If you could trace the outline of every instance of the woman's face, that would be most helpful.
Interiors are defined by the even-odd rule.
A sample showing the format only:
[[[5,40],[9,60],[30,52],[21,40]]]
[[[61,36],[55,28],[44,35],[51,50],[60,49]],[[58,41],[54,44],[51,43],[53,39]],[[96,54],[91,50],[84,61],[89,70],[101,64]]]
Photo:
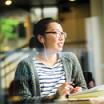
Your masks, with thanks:
[[[43,37],[44,39],[44,44],[43,44],[46,49],[52,52],[57,52],[62,51],[65,39],[65,36],[63,35],[67,35],[63,32],[62,26],[59,24],[55,22],[53,22],[49,24],[45,34],[45,37]]]

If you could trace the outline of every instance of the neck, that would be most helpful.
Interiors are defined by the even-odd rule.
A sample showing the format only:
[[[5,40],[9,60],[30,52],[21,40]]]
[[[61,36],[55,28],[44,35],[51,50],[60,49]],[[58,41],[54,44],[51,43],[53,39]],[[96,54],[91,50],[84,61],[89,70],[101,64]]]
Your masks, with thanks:
[[[46,61],[52,60],[57,58],[57,54],[55,53],[51,54],[45,53],[40,53],[40,55],[43,59],[48,60]]]
[[[57,61],[57,54],[56,53],[50,54],[39,53],[37,57],[37,59],[41,61],[43,63],[49,66],[53,66]]]

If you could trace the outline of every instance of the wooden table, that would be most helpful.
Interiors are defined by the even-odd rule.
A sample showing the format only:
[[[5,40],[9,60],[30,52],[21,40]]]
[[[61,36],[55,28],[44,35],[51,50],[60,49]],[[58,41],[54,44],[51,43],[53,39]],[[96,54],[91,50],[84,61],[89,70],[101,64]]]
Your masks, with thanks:
[[[62,101],[63,100],[54,102],[53,103],[49,103],[50,104],[104,104],[104,97],[98,97],[100,98],[95,98],[88,100],[89,99],[83,100],[64,100]],[[47,104],[48,104],[48,103],[47,103]]]
[[[83,100],[79,99],[81,100],[77,99],[79,100],[68,100],[70,99],[63,100],[59,100],[51,102],[46,102],[42,103],[44,102],[40,103],[37,103],[33,101],[28,101],[24,102],[26,101],[21,102],[17,101],[16,102],[12,101],[11,103],[11,100],[9,104],[104,104],[104,97],[98,97],[100,98],[89,99],[91,100],[86,99],[85,101],[85,99]]]
[[[90,101],[86,100],[80,101],[82,100],[77,100],[79,101],[61,101],[50,103],[46,103],[49,104],[92,104]]]
[[[42,103],[44,102],[38,103],[29,101],[31,102],[28,101],[27,103],[27,101],[25,102],[18,102],[20,101],[16,102],[10,102],[7,104],[93,104],[91,102],[87,100],[81,101],[77,100],[79,101],[58,101],[50,102],[46,102]]]

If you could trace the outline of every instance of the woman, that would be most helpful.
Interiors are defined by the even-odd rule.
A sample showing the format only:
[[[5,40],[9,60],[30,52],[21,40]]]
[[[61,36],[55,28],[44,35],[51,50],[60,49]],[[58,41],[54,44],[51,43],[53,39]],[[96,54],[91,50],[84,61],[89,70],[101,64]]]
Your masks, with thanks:
[[[62,27],[59,22],[56,21],[51,18],[45,18],[41,20],[34,26],[33,36],[30,41],[30,47],[34,48],[35,47],[37,51],[37,53],[21,61],[18,66],[15,75],[15,80],[17,81],[16,86],[16,91],[15,95],[18,95],[22,97],[26,100],[29,99],[33,100],[37,102],[42,101],[51,101],[55,99],[59,98],[63,96],[66,96],[70,94],[78,92],[84,89],[86,89],[86,85],[82,72],[80,65],[77,58],[73,53],[67,52],[60,52],[62,51],[66,36],[66,35],[65,31],[64,33]],[[75,87],[71,84],[75,83],[73,84],[79,83],[79,85]]]

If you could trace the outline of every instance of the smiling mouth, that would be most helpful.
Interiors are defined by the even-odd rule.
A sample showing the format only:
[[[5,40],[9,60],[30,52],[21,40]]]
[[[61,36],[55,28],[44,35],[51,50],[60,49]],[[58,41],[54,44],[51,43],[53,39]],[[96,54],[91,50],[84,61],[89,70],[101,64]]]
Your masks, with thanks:
[[[59,48],[60,47],[63,47],[63,43],[58,43]]]

